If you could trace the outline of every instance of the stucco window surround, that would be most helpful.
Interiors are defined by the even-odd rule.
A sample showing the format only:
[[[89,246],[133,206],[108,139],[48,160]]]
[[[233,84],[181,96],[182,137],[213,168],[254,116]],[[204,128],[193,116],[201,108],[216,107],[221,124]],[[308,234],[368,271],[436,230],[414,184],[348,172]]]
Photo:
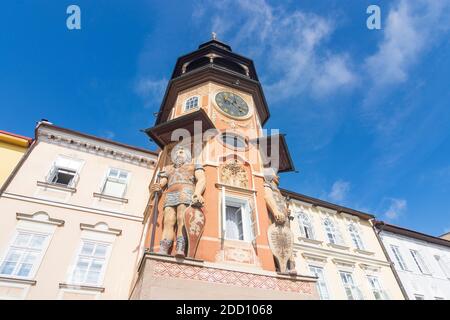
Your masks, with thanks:
[[[37,181],[37,185],[44,188],[49,188],[72,193],[76,193],[76,187],[80,178],[80,175],[85,162],[85,160],[70,156],[62,155],[58,155],[48,170],[46,175],[42,181]]]
[[[99,192],[94,192],[93,195],[96,198],[109,200],[118,202],[123,203],[127,203],[130,201],[125,197],[127,193],[132,175],[130,171],[118,168],[109,167],[106,172],[99,187]]]
[[[334,217],[327,212],[322,211],[322,224],[325,237],[325,241],[326,241],[328,246],[338,249],[344,250],[348,250],[350,249],[345,242],[339,227],[339,221]]]
[[[220,144],[228,149],[235,151],[239,151],[244,152],[249,150],[249,139],[240,133],[233,130],[227,130],[217,135],[216,139],[218,140]]]
[[[309,209],[301,205],[294,204],[293,209],[293,216],[297,219],[299,234],[298,240],[301,241],[317,245],[323,244],[323,241],[317,239],[316,232],[314,224],[314,218]]]
[[[71,293],[82,292],[97,292],[99,294],[105,291],[103,284],[107,271],[110,258],[116,238],[122,234],[122,230],[110,228],[105,222],[100,222],[94,225],[86,224],[80,224],[81,233],[79,245],[72,259],[72,263],[67,270],[66,282],[58,284],[62,292],[58,295],[62,298],[63,292],[74,291]],[[92,275],[96,275],[96,280],[88,280]],[[77,280],[82,278],[84,280]]]
[[[19,298],[25,298],[29,287],[36,284],[36,280],[34,280],[55,232],[57,228],[64,225],[64,221],[52,218],[45,212],[40,211],[33,214],[17,213],[16,218],[18,221],[14,232],[8,244],[0,253],[0,265],[2,265],[11,254],[16,257],[11,259],[10,266],[14,263],[14,267],[11,272],[0,274],[0,287],[13,287],[25,290]],[[23,276],[19,275],[22,272]]]

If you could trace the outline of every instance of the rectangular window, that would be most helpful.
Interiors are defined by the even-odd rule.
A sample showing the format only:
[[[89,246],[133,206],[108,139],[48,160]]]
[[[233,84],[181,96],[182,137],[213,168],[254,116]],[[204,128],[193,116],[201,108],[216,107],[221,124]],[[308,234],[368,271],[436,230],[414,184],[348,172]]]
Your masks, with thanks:
[[[224,208],[225,212],[223,219],[224,228],[225,234],[225,239],[233,240],[254,241],[254,231],[251,214],[253,214],[248,200],[231,197],[226,196]]]
[[[88,240],[83,240],[76,261],[71,278],[70,282],[74,284],[99,286],[101,284],[107,261],[107,257],[110,249],[110,244]]]
[[[363,250],[364,250],[364,246],[361,238],[360,233],[357,227],[357,226],[352,223],[350,224],[349,224],[348,228],[353,245],[358,249]]]
[[[122,198],[125,194],[128,181],[129,173],[123,170],[116,169],[110,168],[102,188],[102,194]]]
[[[311,272],[314,276],[318,277],[316,284],[317,289],[321,300],[328,300],[330,299],[326,283],[324,278],[323,269],[324,268],[313,266],[309,266]]]
[[[386,300],[388,299],[387,295],[382,288],[380,283],[378,277],[373,276],[369,276],[367,277],[370,285],[370,287],[376,300]]]
[[[393,253],[397,264],[401,269],[402,270],[408,270],[406,265],[400,253],[399,248],[398,246],[391,245],[391,249]]]
[[[79,160],[71,159],[64,157],[58,157],[54,163],[47,177],[47,182],[49,183],[56,184],[69,187],[75,187],[78,179],[78,172],[81,166],[82,162]]]
[[[348,300],[361,300],[363,299],[362,295],[360,291],[355,285],[354,283],[352,273],[348,272],[341,271],[340,274],[343,285],[347,296]]]
[[[302,237],[309,239],[314,239],[314,234],[312,224],[310,218],[306,213],[302,211],[297,216],[300,229],[300,233]]]
[[[444,259],[444,258],[438,255],[434,255],[435,259],[439,265],[444,274],[447,278],[450,278],[450,268],[449,266]]]
[[[0,275],[13,276],[28,278],[32,276],[40,262],[42,254],[47,242],[48,236],[47,234],[35,233],[27,231],[18,231],[18,232],[5,257],[0,266]]]
[[[424,274],[428,274],[430,273],[422,258],[420,254],[417,250],[410,249],[410,252],[420,272]]]

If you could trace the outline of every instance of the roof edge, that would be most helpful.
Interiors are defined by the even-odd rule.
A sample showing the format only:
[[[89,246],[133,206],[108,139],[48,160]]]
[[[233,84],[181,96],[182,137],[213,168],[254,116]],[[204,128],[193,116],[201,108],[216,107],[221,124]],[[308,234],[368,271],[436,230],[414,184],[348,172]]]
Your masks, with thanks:
[[[310,203],[314,205],[319,206],[330,209],[335,210],[340,213],[345,213],[357,216],[362,219],[366,220],[370,220],[375,218],[375,216],[371,214],[366,213],[353,209],[342,206],[335,204],[319,199],[308,196],[285,189],[280,188],[280,192],[284,195],[301,201]]]

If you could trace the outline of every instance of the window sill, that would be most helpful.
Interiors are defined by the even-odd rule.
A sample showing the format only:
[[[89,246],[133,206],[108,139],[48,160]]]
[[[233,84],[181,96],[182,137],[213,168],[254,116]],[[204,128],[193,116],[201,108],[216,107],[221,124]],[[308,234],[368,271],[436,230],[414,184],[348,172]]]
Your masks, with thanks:
[[[41,181],[37,181],[37,186],[63,191],[70,192],[70,193],[74,193],[78,190],[75,188],[69,187],[67,186],[54,184]]]
[[[5,282],[18,283],[23,284],[34,285],[38,282],[35,280],[28,279],[15,277],[9,276],[0,276],[0,283],[1,281]]]
[[[306,242],[314,244],[317,244],[318,245],[323,243],[324,242],[319,240],[313,239],[302,237],[298,237],[298,241],[299,240],[303,242]]]
[[[354,249],[355,252],[366,255],[374,255],[375,253],[370,251],[359,249]]]
[[[91,291],[104,292],[105,290],[105,288],[104,287],[94,286],[90,286],[77,284],[63,283],[59,283],[59,288],[61,289],[65,289],[80,290]]]
[[[330,243],[326,244],[330,247],[332,247],[338,249],[345,250],[349,250],[350,248],[346,246],[337,244]]]
[[[110,200],[123,203],[128,203],[129,200],[125,198],[117,197],[104,194],[98,193],[93,193],[93,197],[94,197],[102,199]]]

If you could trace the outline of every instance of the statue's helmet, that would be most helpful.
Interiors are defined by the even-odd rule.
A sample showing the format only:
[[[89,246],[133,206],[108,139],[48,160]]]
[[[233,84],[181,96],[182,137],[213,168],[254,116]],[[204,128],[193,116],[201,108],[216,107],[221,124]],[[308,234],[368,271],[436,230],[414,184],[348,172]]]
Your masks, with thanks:
[[[191,162],[191,153],[188,147],[183,145],[176,145],[171,152],[171,158],[173,163],[176,164],[182,164]]]

